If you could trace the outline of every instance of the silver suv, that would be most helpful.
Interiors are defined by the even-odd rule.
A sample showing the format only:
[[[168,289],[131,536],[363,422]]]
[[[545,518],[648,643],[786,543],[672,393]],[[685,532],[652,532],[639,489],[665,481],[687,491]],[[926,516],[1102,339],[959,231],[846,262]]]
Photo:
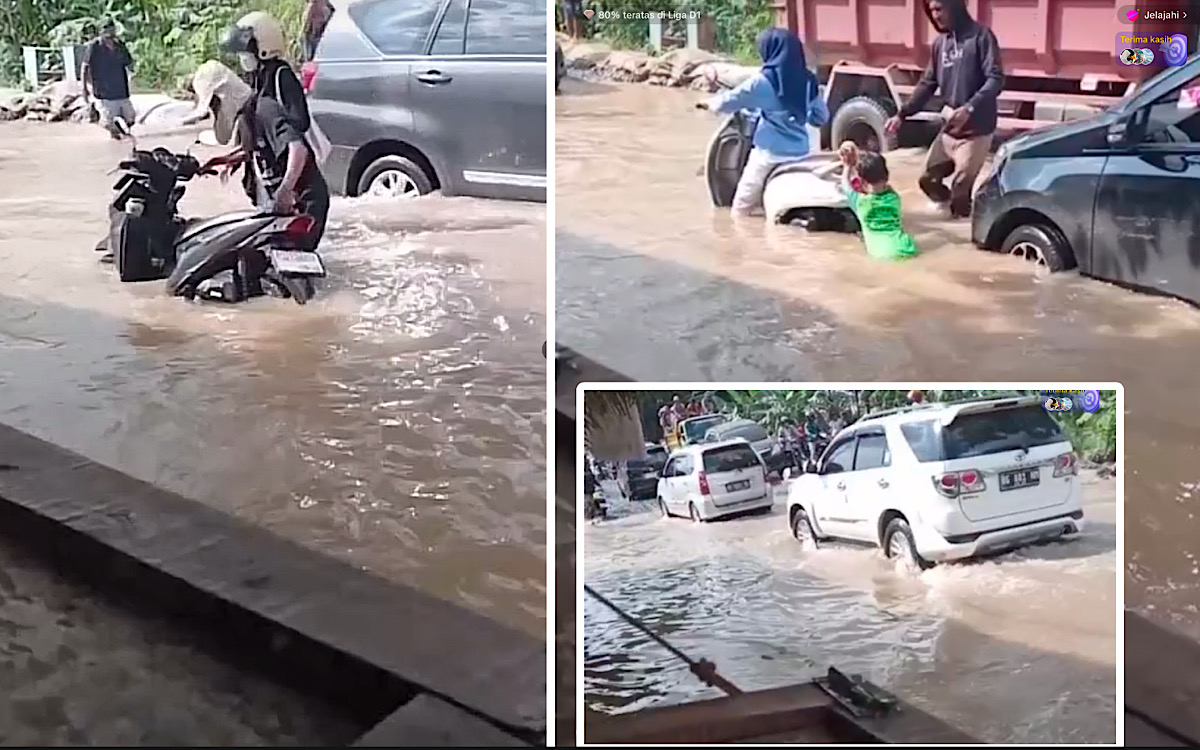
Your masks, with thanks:
[[[334,147],[323,171],[333,190],[342,194],[414,196],[440,189],[445,194],[545,201],[547,158],[546,119],[547,72],[546,0],[335,0],[335,11],[322,36],[314,59],[304,65],[301,78],[310,94],[310,110]]]

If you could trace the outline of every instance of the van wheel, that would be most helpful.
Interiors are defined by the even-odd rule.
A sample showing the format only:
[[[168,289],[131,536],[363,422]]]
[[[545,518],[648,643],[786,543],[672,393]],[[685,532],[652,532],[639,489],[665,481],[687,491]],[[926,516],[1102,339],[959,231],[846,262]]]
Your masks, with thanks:
[[[357,194],[375,196],[399,198],[413,198],[428,194],[433,190],[431,179],[420,166],[408,158],[392,155],[381,157],[373,162],[365,169],[358,182]]]
[[[1037,224],[1019,226],[1006,237],[1001,247],[1001,252],[1023,258],[1044,267],[1051,272],[1058,272],[1075,267],[1076,263],[1073,253],[1065,237],[1054,226]]]
[[[814,550],[819,548],[819,540],[804,509],[800,507],[793,513],[791,521],[791,529],[794,537],[800,544],[802,549],[807,550]]]
[[[880,153],[885,153],[897,147],[897,137],[887,133],[884,126],[890,115],[882,104],[869,96],[857,96],[846,101],[837,108],[830,127],[831,139],[831,148],[836,149],[846,140],[852,141],[862,149]]]
[[[663,518],[671,518],[671,515],[665,502],[662,498],[658,498],[658,502],[660,511]]]
[[[692,521],[696,523],[700,523],[703,522],[703,518],[700,515],[694,503],[689,503],[689,515]]]
[[[883,542],[884,555],[889,559],[902,561],[911,569],[917,571],[929,569],[934,565],[919,555],[916,549],[911,530],[909,525],[903,518],[895,518],[888,525],[885,530]]]

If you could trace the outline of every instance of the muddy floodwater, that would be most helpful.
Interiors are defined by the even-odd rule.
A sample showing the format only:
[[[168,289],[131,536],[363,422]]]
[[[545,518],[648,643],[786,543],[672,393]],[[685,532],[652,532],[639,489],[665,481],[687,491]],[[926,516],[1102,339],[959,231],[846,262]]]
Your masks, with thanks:
[[[0,269],[0,420],[150,482],[222,509],[390,579],[411,584],[537,635],[545,633],[545,332],[545,206],[435,197],[405,204],[335,199],[322,249],[330,274],[309,306],[265,298],[236,307],[167,299],[160,283],[121,284],[92,250],[106,227],[113,168],[127,149],[94,127],[7,122],[0,129]],[[207,179],[192,186],[181,207],[185,214],[201,215],[246,207],[239,184]],[[195,136],[141,139],[144,147],[162,143],[182,151]]]
[[[860,674],[975,737],[990,743],[1115,743],[1117,575],[1115,480],[1084,474],[1084,510],[1091,524],[1084,536],[1072,541],[1028,548],[973,563],[940,566],[916,575],[899,570],[876,551],[838,544],[803,553],[787,529],[784,488],[778,488],[772,514],[702,524],[662,518],[650,503],[624,503],[614,483],[605,482],[605,496],[612,499],[612,520],[584,526],[584,576],[591,586],[688,654],[715,662],[722,675],[744,690],[778,687],[822,676],[829,666]],[[687,667],[590,598],[584,598],[585,694],[589,707],[608,713],[720,695],[696,680]]]
[[[711,206],[701,173],[705,149],[719,118],[691,107],[701,94],[642,85],[616,85],[567,79],[556,101],[556,339],[635,378],[651,380],[1004,380],[1011,381],[1096,379],[1122,382],[1126,388],[1127,605],[1200,638],[1200,473],[1195,456],[1200,447],[1200,402],[1193,396],[1200,363],[1200,312],[1183,303],[1137,294],[1071,273],[1042,276],[1017,260],[976,250],[968,244],[969,226],[933,219],[914,184],[922,154],[906,150],[888,156],[893,182],[905,201],[907,223],[923,256],[904,265],[873,262],[851,236],[807,235],[802,229],[733,221]]]
[[[203,655],[167,623],[143,620],[99,601],[93,592],[63,581],[23,551],[0,546],[0,696],[0,746],[346,746],[363,728],[337,716],[319,702]]]

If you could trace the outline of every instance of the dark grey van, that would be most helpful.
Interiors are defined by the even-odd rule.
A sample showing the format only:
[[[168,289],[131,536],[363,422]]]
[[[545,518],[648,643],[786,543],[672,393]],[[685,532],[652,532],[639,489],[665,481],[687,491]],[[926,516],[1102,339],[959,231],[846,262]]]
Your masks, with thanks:
[[[334,192],[348,195],[416,196],[439,189],[445,194],[545,201],[547,173],[546,104],[548,84],[546,0],[334,0],[335,11],[322,36],[313,60],[303,66],[302,78],[310,95],[310,109],[334,148],[323,170]]]

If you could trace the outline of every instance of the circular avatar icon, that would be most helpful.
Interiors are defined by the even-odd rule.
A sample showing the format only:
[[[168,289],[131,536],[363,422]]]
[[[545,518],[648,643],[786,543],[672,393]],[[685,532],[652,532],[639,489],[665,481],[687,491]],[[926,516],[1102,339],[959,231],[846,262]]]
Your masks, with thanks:
[[[1133,56],[1133,50],[1128,48],[1121,50],[1119,59],[1121,63],[1127,65],[1132,64]]]
[[[1154,52],[1148,48],[1144,48],[1141,50],[1142,56],[1141,60],[1143,65],[1147,65],[1152,64],[1154,60]]]
[[[1086,412],[1094,413],[1099,410],[1100,402],[1099,390],[1087,390],[1082,396],[1080,400],[1080,407]]]
[[[1063,411],[1070,411],[1073,405],[1071,399],[1067,397],[1063,397],[1061,400]]]

